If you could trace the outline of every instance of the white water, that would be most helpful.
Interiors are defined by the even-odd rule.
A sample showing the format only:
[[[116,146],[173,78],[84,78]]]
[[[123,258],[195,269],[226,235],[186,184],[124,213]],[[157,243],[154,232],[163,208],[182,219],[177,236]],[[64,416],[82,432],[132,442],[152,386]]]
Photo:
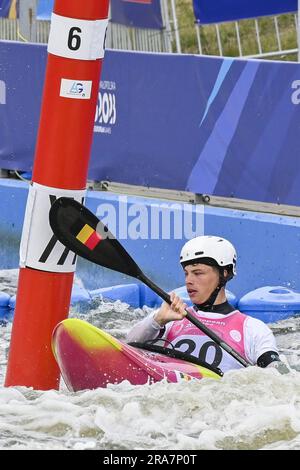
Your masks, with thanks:
[[[133,386],[126,382],[103,389],[74,393],[70,393],[62,383],[60,391],[39,392],[23,387],[3,388],[11,330],[11,324],[0,328],[0,449],[161,449],[165,450],[236,449],[300,449],[300,371],[300,317],[271,325],[276,336],[279,348],[285,350],[286,356],[294,371],[287,375],[280,375],[276,370],[253,368],[228,373],[219,381],[208,379],[177,384],[160,383],[142,386]],[[122,339],[134,323],[149,312],[129,309],[127,305],[118,301],[113,303],[99,303],[85,316],[72,311],[72,315],[82,318]],[[13,294],[16,287],[16,277],[13,272],[0,271],[0,289]]]

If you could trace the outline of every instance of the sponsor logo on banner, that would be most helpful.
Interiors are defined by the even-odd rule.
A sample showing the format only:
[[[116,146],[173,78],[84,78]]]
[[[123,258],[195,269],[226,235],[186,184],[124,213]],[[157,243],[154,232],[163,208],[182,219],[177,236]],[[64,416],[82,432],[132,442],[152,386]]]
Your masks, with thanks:
[[[291,100],[294,105],[296,105],[300,104],[300,80],[294,80],[291,86],[291,88],[295,90],[292,94],[291,96]]]
[[[94,132],[107,134],[111,134],[113,126],[116,122],[116,118],[117,114],[116,109],[116,83],[113,81],[100,81],[100,90],[98,94],[98,100],[96,110],[95,119]]]
[[[66,79],[62,79],[61,82],[60,92],[60,96],[68,98],[79,99],[90,99],[91,95],[92,81],[79,81]]]
[[[0,80],[0,104],[1,104],[5,105],[6,103],[6,85],[4,81]]]

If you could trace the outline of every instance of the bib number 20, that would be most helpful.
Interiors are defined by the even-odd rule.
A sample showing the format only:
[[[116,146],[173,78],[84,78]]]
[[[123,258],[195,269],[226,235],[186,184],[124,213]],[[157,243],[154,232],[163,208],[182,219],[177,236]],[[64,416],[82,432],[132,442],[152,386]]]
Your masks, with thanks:
[[[202,361],[206,362],[210,364],[214,367],[218,367],[222,361],[223,353],[222,348],[217,344],[213,341],[206,341],[201,347],[199,351],[198,358]],[[186,351],[180,350],[192,356],[196,348],[196,344],[193,340],[189,339],[181,339],[173,346],[177,349],[181,348],[185,344],[187,347]],[[207,360],[208,352],[209,348],[212,348],[214,351],[214,358],[212,362]]]

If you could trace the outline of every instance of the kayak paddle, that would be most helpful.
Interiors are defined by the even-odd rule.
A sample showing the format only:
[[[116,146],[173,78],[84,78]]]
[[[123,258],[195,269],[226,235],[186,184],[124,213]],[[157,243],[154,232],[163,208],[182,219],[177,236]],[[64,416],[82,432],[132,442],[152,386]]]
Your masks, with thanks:
[[[113,270],[133,277],[141,281],[156,293],[167,303],[171,304],[170,296],[148,278],[146,276],[120,243],[103,223],[90,211],[84,206],[71,198],[61,197],[56,200],[51,207],[49,215],[50,225],[57,239],[70,250],[76,254],[94,263]],[[247,361],[236,351],[193,315],[187,311],[186,318],[245,367],[252,365]]]

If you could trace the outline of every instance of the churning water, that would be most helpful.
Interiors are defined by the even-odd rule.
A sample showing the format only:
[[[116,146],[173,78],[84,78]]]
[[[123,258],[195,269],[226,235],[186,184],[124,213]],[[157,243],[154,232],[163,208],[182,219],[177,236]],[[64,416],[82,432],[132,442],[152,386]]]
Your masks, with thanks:
[[[12,325],[0,326],[0,449],[142,449],[171,450],[230,449],[300,449],[300,316],[271,325],[280,350],[284,352],[294,372],[282,376],[275,369],[261,369],[254,367],[227,373],[220,381],[210,379],[172,384],[161,382],[152,385],[134,386],[126,382],[103,389],[70,393],[62,382],[60,391],[36,391],[23,387],[3,388]],[[119,301],[112,303],[98,301],[87,314],[83,315],[73,311],[72,315],[86,320],[119,338],[123,338],[134,323],[148,314],[149,310],[131,309]],[[15,274],[0,271],[0,289],[13,294],[16,287]]]

